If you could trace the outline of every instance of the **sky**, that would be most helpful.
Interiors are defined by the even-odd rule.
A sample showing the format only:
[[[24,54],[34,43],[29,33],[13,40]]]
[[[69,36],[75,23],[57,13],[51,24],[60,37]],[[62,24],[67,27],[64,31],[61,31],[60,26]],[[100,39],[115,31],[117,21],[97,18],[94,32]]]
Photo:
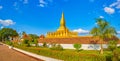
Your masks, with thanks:
[[[52,32],[56,31],[59,27],[60,24],[59,24],[62,12],[64,12],[65,19],[67,28],[72,31],[76,31],[79,32],[79,35],[87,35],[92,28],[97,24],[95,24],[96,20],[94,19],[98,18],[102,18],[108,21],[111,25],[111,26],[115,27],[115,28],[118,33],[119,38],[120,36],[119,37],[120,31],[120,0],[0,0],[0,26],[1,28],[8,27],[16,29],[19,32],[25,31],[26,33],[30,34],[30,33],[39,35],[44,34],[45,36],[47,32]]]

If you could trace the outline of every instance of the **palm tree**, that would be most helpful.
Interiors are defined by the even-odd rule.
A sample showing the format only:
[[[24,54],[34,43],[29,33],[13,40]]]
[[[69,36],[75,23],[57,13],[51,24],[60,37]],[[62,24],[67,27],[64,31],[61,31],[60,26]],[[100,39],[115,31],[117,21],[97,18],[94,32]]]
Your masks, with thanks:
[[[117,34],[116,30],[114,29],[116,28],[111,27],[109,23],[103,19],[102,18],[98,18],[96,22],[97,24],[98,25],[94,27],[90,32],[90,35],[91,33],[94,37],[98,37],[100,42],[100,48],[101,46],[100,53],[101,54],[103,54],[103,45],[102,47],[103,40],[104,42],[106,38],[111,38]]]

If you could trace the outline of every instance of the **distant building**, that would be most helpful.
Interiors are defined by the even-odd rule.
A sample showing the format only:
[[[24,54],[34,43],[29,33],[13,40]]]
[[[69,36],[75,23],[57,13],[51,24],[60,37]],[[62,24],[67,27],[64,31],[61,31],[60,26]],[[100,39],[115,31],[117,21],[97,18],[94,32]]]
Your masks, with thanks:
[[[41,36],[38,38],[43,39],[46,37],[44,35],[39,35]]]
[[[65,38],[74,37],[78,37],[78,33],[77,32],[73,32],[69,31],[69,30],[66,26],[64,15],[64,13],[62,13],[62,16],[60,22],[60,26],[57,30],[56,32],[48,32],[46,37],[49,38]]]

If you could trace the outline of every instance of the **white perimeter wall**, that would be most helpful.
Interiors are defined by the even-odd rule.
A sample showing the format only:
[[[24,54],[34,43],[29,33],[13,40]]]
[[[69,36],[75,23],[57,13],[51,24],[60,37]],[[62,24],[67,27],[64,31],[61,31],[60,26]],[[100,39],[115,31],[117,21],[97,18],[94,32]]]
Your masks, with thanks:
[[[86,50],[100,50],[100,44],[80,44],[82,45],[81,49]],[[73,44],[61,44],[61,46],[65,49],[74,49]],[[109,46],[107,44],[103,44],[103,48],[107,48]],[[39,46],[42,46],[43,43],[39,43]],[[120,46],[120,44],[117,45]],[[50,45],[49,46],[50,48]]]

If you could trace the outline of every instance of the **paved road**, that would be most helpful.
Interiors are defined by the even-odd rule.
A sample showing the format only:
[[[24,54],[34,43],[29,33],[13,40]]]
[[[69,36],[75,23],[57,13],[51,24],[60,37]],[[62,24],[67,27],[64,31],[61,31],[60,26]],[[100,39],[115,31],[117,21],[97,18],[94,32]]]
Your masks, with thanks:
[[[29,56],[23,54],[14,50],[10,49],[7,47],[1,44],[0,45],[0,61],[41,61],[43,60],[38,60]]]

